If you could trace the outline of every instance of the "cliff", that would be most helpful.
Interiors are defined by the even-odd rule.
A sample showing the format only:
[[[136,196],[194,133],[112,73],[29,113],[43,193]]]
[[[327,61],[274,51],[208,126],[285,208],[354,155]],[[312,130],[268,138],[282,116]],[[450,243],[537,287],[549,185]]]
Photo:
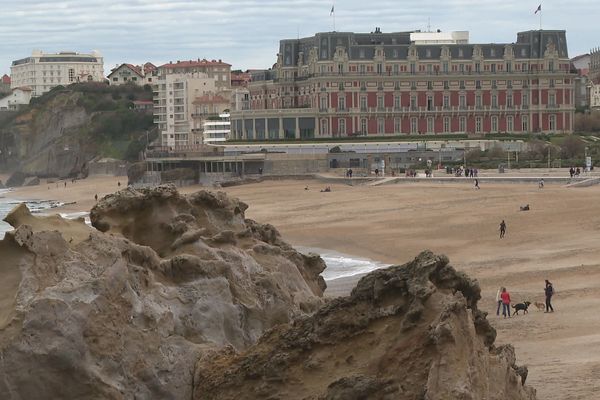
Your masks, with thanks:
[[[336,299],[323,306],[314,314],[274,328],[265,334],[256,345],[241,353],[231,349],[209,353],[199,362],[196,373],[194,398],[203,400],[248,399],[408,399],[450,400],[454,399],[535,400],[535,390],[524,385],[528,369],[515,366],[515,355],[512,346],[494,347],[495,332],[476,305],[481,295],[478,284],[450,266],[446,257],[424,252],[408,264],[375,271],[360,280],[350,296]]]
[[[325,283],[319,275],[325,266],[319,256],[302,256],[284,242],[274,228],[244,218],[245,204],[218,193],[200,192],[190,196],[179,195],[175,189],[168,187],[143,191],[125,190],[102,199],[92,212],[92,221],[101,231],[85,225],[83,221],[69,221],[58,217],[34,217],[23,204],[5,218],[15,229],[0,242],[1,265],[0,270],[0,399],[191,399],[194,364],[207,349],[229,346],[241,350],[255,342],[265,330],[303,314],[313,312],[320,303]]]
[[[0,120],[0,169],[8,171],[18,171],[28,175],[60,177],[73,177],[86,174],[86,166],[89,161],[98,156],[135,160],[140,150],[144,147],[147,130],[152,129],[152,115],[134,111],[132,100],[141,99],[151,99],[151,92],[135,86],[126,86],[112,87],[102,84],[73,84],[66,88],[58,87],[38,98],[32,100],[32,104],[18,113],[9,115]]]

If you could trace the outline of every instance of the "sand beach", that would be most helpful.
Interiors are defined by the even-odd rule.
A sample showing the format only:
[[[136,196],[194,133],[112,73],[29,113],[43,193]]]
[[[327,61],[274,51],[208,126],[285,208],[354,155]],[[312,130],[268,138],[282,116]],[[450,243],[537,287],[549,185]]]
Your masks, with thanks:
[[[532,184],[484,184],[481,190],[475,190],[470,180],[460,183],[423,182],[374,186],[327,183],[333,191],[327,193],[319,192],[325,185],[318,181],[296,180],[263,182],[220,189],[249,204],[247,217],[276,226],[287,241],[297,246],[322,248],[387,264],[399,264],[409,261],[424,249],[447,255],[455,267],[466,272],[480,282],[483,296],[480,305],[498,331],[497,343],[513,343],[520,363],[529,366],[528,383],[537,389],[539,398],[576,399],[592,399],[600,388],[600,315],[596,312],[600,304],[600,201],[600,185],[584,188],[567,188],[559,184],[547,184],[543,190]],[[89,211],[95,202],[94,195],[103,196],[125,186],[126,177],[93,177],[74,183],[42,184],[36,187],[19,188],[9,194],[14,199],[50,199],[72,204],[55,210],[61,212]],[[495,294],[498,286],[506,286],[514,301],[543,301],[544,278],[553,281],[556,291],[554,299],[555,313],[544,313],[531,306],[528,314],[506,319],[496,316]],[[356,275],[329,281],[328,296],[348,293],[360,275]],[[500,241],[497,226],[503,218],[507,224],[507,236]],[[194,192],[200,186],[183,188],[183,192]],[[530,211],[521,212],[519,206],[530,204]]]

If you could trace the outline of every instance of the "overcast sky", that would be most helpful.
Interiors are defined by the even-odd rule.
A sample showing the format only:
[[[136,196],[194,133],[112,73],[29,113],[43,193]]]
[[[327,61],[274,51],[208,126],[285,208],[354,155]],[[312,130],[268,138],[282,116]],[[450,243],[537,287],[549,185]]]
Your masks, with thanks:
[[[539,29],[539,17],[533,14],[541,0],[447,0],[443,1],[355,0],[168,0],[0,0],[0,74],[9,73],[11,61],[29,56],[34,49],[52,52],[71,50],[82,52],[99,50],[105,58],[105,68],[107,72],[116,64],[124,62],[139,63],[150,61],[158,65],[170,61],[200,58],[221,59],[233,65],[233,69],[266,68],[275,62],[279,39],[312,35],[316,32],[333,31],[333,19],[329,13],[334,2],[336,31],[371,32],[377,25],[384,32],[426,29],[430,18],[432,30],[469,30],[471,43],[514,42],[518,31]],[[570,57],[588,52],[591,47],[600,46],[597,24],[600,13],[600,1],[596,0],[542,1],[543,29],[566,29]]]

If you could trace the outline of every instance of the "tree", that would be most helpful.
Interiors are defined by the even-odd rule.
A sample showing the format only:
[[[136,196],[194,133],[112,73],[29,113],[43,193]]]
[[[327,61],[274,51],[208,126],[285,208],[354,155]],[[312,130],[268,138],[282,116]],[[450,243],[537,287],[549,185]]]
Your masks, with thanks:
[[[561,156],[564,158],[569,159],[583,157],[586,145],[586,143],[579,136],[571,135],[564,140],[561,146]]]

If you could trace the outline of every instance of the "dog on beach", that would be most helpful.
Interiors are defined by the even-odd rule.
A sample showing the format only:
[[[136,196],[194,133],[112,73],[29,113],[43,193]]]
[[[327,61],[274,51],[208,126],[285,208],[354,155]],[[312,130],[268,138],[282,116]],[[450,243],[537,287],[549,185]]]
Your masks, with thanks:
[[[545,309],[545,304],[541,302],[536,302],[538,301],[534,302],[535,308],[536,306],[539,311],[544,311]]]
[[[524,313],[528,313],[528,308],[531,303],[527,301],[526,301],[522,303],[518,303],[512,306],[514,308],[514,312],[513,315],[518,315],[519,310],[520,311],[523,311]]]

